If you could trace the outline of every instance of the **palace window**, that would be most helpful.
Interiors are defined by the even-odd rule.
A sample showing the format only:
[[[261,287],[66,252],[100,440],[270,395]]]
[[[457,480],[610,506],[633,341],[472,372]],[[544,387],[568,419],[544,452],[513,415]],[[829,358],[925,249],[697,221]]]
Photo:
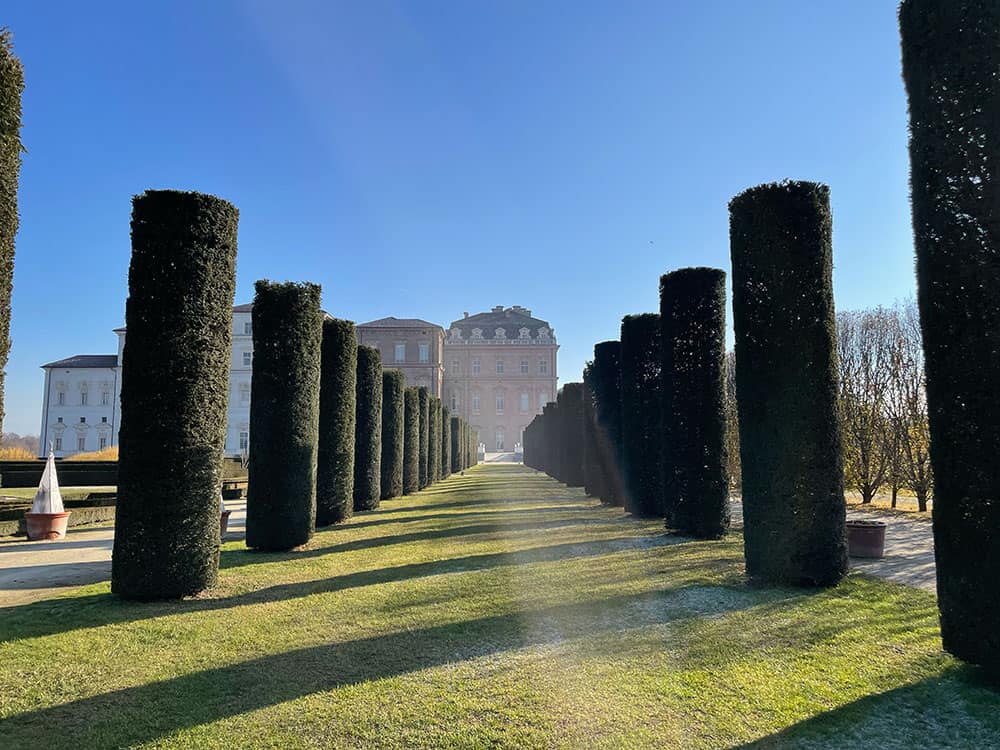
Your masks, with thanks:
[[[105,424],[108,422],[108,418],[105,416],[103,416],[101,421]]]
[[[458,374],[460,370],[460,364],[459,360],[453,360],[451,370],[453,374]]]
[[[504,412],[505,400],[504,392],[498,391],[496,394],[496,415],[503,415]]]
[[[239,434],[239,449],[241,453],[248,451],[249,447],[249,431],[241,431]]]
[[[429,343],[419,343],[419,362],[424,363],[429,362]]]
[[[520,374],[529,374],[529,361],[526,359],[522,359],[520,362]]]
[[[81,399],[81,405],[87,405],[88,401],[88,393],[86,390],[82,391],[80,395]]]
[[[526,392],[522,392],[520,395],[520,412],[525,413],[529,410],[530,406],[530,395]]]
[[[108,406],[110,403],[110,391],[102,391],[101,400],[101,406]]]
[[[57,394],[57,404],[61,406],[65,404],[65,392],[60,390]]]
[[[242,361],[244,367],[252,367],[252,359],[253,355],[252,351],[244,351],[242,354]]]
[[[104,450],[107,446],[107,438],[105,437],[99,437],[99,449]]]
[[[63,417],[58,417],[57,419],[57,423],[62,424],[63,422]]]
[[[496,374],[500,375],[504,374],[504,361],[501,359],[496,359]]]
[[[457,412],[459,402],[457,393],[453,391],[450,398],[450,408],[452,412]]]
[[[79,418],[80,423],[86,423],[86,417],[80,417],[80,420]]]
[[[86,438],[84,437],[77,437],[77,451],[81,451],[85,450],[85,446]]]
[[[59,451],[63,450],[62,443],[62,438],[57,436],[54,440],[54,450]]]
[[[243,327],[243,334],[247,336],[252,336],[252,321],[245,321]]]
[[[480,359],[477,357],[472,359],[472,373],[475,375],[479,375],[481,370],[481,366]]]
[[[505,432],[503,426],[497,426],[495,433],[495,442],[497,451],[504,451],[504,444]]]
[[[251,393],[250,385],[246,383],[242,383],[239,388],[239,397],[240,403],[245,405],[250,403],[250,391]]]
[[[539,359],[539,374],[548,374],[548,359]]]
[[[406,347],[405,343],[396,343],[394,346],[394,362],[405,362],[405,353]]]
[[[473,414],[479,414],[480,410],[480,396],[478,392],[474,392],[472,395],[472,410]]]

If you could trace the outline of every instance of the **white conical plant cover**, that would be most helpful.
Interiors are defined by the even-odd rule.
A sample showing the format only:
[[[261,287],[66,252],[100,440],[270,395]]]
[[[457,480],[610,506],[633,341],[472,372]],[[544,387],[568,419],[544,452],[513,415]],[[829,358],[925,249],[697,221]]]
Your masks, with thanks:
[[[31,513],[65,513],[57,476],[54,453],[50,450],[46,466],[43,472],[39,486],[34,498]]]

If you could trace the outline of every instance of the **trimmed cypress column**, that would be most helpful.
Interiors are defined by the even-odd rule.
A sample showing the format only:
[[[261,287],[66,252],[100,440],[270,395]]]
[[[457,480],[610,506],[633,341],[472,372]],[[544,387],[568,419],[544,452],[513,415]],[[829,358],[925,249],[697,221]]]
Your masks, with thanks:
[[[250,459],[247,500],[246,545],[260,551],[288,550],[306,543],[311,538],[315,525],[322,326],[319,284],[276,283],[263,280],[257,282],[252,318],[254,349],[250,421]]]
[[[403,495],[415,494],[419,489],[420,407],[418,389],[412,386],[407,386],[404,392],[404,436],[403,483]]]
[[[621,383],[623,460],[626,509],[635,514],[649,517],[662,516],[664,512],[662,480],[660,342],[659,314],[625,315],[621,327]]]
[[[563,447],[563,467],[564,483],[571,487],[584,487],[584,422],[583,383],[565,383],[560,394],[561,440]]]
[[[944,649],[961,659],[1000,674],[1000,600],[997,596],[997,562],[1000,558],[1000,411],[996,385],[1000,380],[1000,307],[996,298],[1000,287],[1000,176],[1000,79],[1000,5],[988,0],[904,0],[899,11],[903,57],[903,74],[909,101],[912,209],[918,292],[926,376],[926,393],[934,487],[933,517],[938,601]]]
[[[451,473],[451,452],[452,448],[451,429],[451,417],[449,407],[442,405],[441,422],[441,443],[442,447],[441,466],[441,478],[445,479],[449,477]]]
[[[126,313],[127,337],[123,354],[118,492],[111,584],[113,592],[127,599],[167,599],[194,594],[214,584],[218,571],[221,462],[225,444],[232,340],[232,307],[235,287],[238,211],[232,204],[211,195],[173,191],[149,191],[133,198],[132,245]]]
[[[719,538],[725,534],[730,522],[724,401],[725,312],[725,271],[709,268],[685,268],[662,276],[660,282],[663,421],[664,500],[666,524],[684,534],[700,538]]]
[[[430,412],[430,396],[429,389],[424,386],[417,386],[419,401],[419,486],[421,490],[430,483],[429,470],[429,444],[430,430],[429,426]]]
[[[765,581],[796,585],[823,586],[837,583],[847,571],[846,514],[838,414],[834,308],[831,278],[832,254],[829,191],[825,185],[807,182],[785,182],[754,187],[736,196],[730,203],[730,216],[737,393],[742,464],[744,543],[748,575]]]
[[[597,429],[594,405],[593,362],[586,364],[583,373],[583,457],[584,487],[587,496],[600,498],[606,493],[604,487],[606,480],[604,474],[605,470],[597,440]],[[528,430],[526,428],[525,445],[529,442]]]
[[[464,468],[461,463],[462,450],[461,445],[461,437],[462,429],[460,416],[450,416],[451,426],[451,469],[452,473],[460,472]]]
[[[619,341],[605,341],[595,345],[591,375],[594,392],[594,411],[597,447],[600,454],[606,480],[601,498],[607,505],[624,506],[623,451],[622,447],[621,362],[621,345]]]
[[[433,484],[440,480],[441,460],[441,402],[439,398],[432,396],[429,401],[428,442],[428,484]]]
[[[351,516],[353,503],[356,426],[356,379],[358,346],[354,322],[347,320],[328,318],[322,322],[319,430],[317,468],[317,502],[316,525],[322,527],[345,520]]]
[[[378,507],[381,493],[380,482],[381,477],[382,373],[381,355],[378,349],[367,346],[358,346],[357,384],[357,404],[353,509],[357,511],[372,510]]]
[[[380,486],[382,501],[403,495],[403,466],[405,407],[404,399],[405,379],[402,371],[391,369],[383,371],[381,479]]]
[[[0,29],[0,424],[4,416],[4,397],[5,375],[10,347],[10,328],[12,281],[14,267],[15,241],[19,220],[17,196],[22,148],[20,136],[21,122],[21,97],[24,87],[23,65],[13,52],[12,37],[9,31]]]

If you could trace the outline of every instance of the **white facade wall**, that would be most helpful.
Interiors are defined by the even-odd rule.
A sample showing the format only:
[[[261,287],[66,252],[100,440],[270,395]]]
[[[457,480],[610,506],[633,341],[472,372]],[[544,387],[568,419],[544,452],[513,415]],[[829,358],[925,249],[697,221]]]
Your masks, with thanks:
[[[125,339],[125,329],[115,329],[119,339],[116,363],[109,367],[44,367],[45,375],[39,453],[46,456],[51,441],[57,457],[71,456],[75,453],[95,451],[105,446],[117,445],[120,423],[121,365]],[[238,456],[249,441],[250,390],[253,350],[250,305],[242,305],[234,310],[232,355],[229,385],[225,455]]]

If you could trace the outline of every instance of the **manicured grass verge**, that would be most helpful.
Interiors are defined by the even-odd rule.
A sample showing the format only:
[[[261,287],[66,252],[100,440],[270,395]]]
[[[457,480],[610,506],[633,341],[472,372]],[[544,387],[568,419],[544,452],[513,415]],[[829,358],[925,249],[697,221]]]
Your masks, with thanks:
[[[315,536],[304,552],[246,553],[241,541],[225,544],[218,586],[200,597],[173,603],[125,603],[109,597],[107,584],[91,585],[63,598],[0,609],[0,737],[12,747],[560,747],[729,748],[760,740],[759,747],[986,747],[1000,737],[1000,695],[941,650],[933,595],[858,576],[820,592],[746,586],[740,537],[697,543],[665,535],[657,520],[638,521],[522,467],[483,465]]]

